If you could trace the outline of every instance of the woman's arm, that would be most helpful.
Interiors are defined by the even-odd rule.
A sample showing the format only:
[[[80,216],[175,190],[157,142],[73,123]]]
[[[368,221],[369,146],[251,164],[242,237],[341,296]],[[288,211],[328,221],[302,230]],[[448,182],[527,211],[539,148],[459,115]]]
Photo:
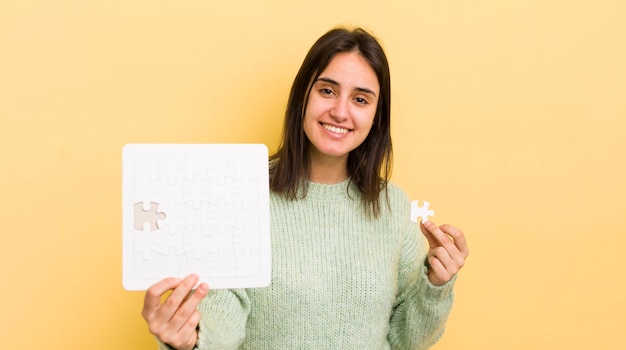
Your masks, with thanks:
[[[388,339],[392,349],[427,349],[437,342],[444,332],[445,325],[453,303],[453,289],[455,277],[438,286],[432,283],[429,278],[429,268],[427,264],[428,248],[424,238],[417,229],[417,225],[408,223],[399,264],[398,293],[390,320],[390,331]]]

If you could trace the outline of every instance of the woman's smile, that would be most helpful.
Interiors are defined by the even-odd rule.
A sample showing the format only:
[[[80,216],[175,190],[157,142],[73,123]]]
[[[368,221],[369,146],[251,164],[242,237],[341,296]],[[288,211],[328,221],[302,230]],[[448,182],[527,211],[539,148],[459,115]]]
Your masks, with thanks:
[[[349,129],[331,125],[326,123],[319,123],[323,126],[322,127],[334,134],[346,134],[351,130]]]

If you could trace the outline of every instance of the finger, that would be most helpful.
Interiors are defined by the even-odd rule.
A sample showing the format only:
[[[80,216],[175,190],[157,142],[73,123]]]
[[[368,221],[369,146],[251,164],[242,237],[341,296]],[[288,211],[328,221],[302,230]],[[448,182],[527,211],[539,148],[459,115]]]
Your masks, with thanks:
[[[169,320],[187,297],[191,291],[198,281],[199,277],[195,274],[190,274],[183,279],[180,283],[169,296],[161,306],[158,311],[162,316]]]
[[[420,225],[420,230],[422,233],[426,238],[428,242],[430,247],[438,246],[438,242],[426,226],[427,225],[429,221],[425,221],[427,222],[421,222]]]
[[[463,253],[466,258],[469,254],[469,250],[465,236],[463,232],[459,229],[449,224],[445,224],[440,226],[441,230],[452,238],[454,243],[457,247],[459,251]]]
[[[175,314],[170,321],[173,329],[175,329],[179,332],[183,330],[185,326],[189,324],[190,320],[193,320],[197,313],[197,307],[202,300],[207,294],[209,289],[205,283],[201,283],[195,291],[192,292],[189,296],[178,309]],[[197,325],[198,318],[193,325],[194,330]]]
[[[163,336],[161,340],[176,349],[187,348],[192,348],[194,344],[196,344],[198,337],[197,328],[200,318],[200,312],[196,309],[193,314],[189,317],[183,327],[174,331],[174,330]]]
[[[444,284],[448,282],[451,278],[449,273],[438,258],[435,256],[429,256],[428,261],[430,268],[428,272],[428,276],[431,283],[439,286]]]
[[[458,249],[453,242],[452,238],[442,231],[437,225],[429,221],[427,221],[422,224],[427,231],[429,232],[431,239],[429,242],[431,248],[442,245],[451,253],[454,254],[454,252],[459,250]]]
[[[178,335],[180,339],[186,339],[188,344],[191,345],[196,344],[198,338],[198,334],[197,327],[200,320],[201,315],[199,311],[195,310],[180,330],[179,329]]]
[[[167,292],[176,288],[180,284],[181,280],[175,277],[170,277],[162,280],[156,283],[149,288],[146,292],[144,299],[144,310],[152,310],[156,309],[160,306],[161,302],[161,297]]]
[[[431,255],[437,258],[442,265],[448,273],[448,274],[452,276],[457,274],[464,265],[465,261],[464,257],[460,255],[462,253],[458,253],[455,255],[450,254],[446,249],[442,247],[438,247],[433,251],[431,251]]]

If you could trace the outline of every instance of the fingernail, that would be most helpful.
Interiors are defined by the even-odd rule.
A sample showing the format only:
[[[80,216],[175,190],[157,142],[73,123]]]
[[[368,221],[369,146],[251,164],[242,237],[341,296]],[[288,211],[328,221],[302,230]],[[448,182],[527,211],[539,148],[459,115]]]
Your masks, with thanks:
[[[198,286],[197,291],[201,293],[206,293],[208,290],[208,285],[204,283],[202,283]]]

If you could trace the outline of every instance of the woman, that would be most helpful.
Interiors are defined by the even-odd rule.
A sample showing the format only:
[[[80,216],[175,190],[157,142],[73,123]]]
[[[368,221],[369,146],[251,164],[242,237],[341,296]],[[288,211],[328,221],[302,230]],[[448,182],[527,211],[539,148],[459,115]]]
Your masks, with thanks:
[[[419,227],[430,245],[428,250],[416,227],[409,219],[410,204],[405,192],[389,182],[392,151],[390,132],[390,80],[387,59],[377,40],[364,30],[334,29],[322,36],[310,49],[293,83],[286,112],[281,147],[270,159],[272,258],[272,282],[269,288],[209,291],[207,284],[201,284],[192,292],[199,279],[193,274],[182,280],[169,278],[155,284],[146,293],[143,314],[162,349],[426,349],[436,342],[442,334],[452,304],[454,278],[469,254],[463,233],[453,226],[422,222]],[[161,298],[170,291],[169,297],[162,303]]]

